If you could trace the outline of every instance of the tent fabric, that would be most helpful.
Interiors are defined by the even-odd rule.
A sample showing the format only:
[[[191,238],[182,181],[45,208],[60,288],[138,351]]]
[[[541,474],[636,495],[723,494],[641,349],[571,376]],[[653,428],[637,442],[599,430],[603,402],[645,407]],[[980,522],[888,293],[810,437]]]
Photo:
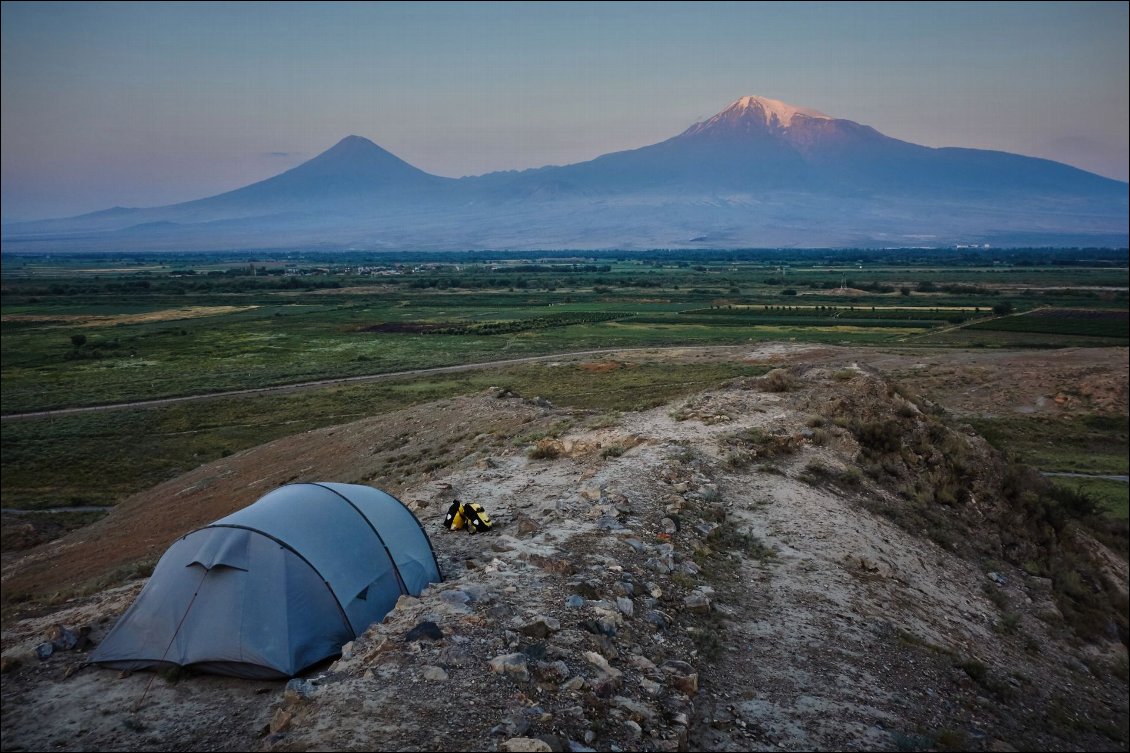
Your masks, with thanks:
[[[429,541],[415,516],[396,498],[368,486],[332,483],[303,483],[277,488],[250,506],[179,538],[163,555],[144,589],[92,655],[93,662],[125,670],[171,665],[188,666],[210,672],[253,678],[292,676],[339,651],[341,646],[387,615],[401,594],[418,595],[427,585],[443,579]]]

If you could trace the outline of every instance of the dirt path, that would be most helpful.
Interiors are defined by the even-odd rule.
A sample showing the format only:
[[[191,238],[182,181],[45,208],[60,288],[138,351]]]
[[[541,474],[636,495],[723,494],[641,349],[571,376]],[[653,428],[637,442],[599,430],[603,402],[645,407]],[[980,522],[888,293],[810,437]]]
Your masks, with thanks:
[[[316,380],[291,384],[146,400],[0,415],[0,422],[59,416],[92,412],[157,407],[180,403],[243,396],[270,394],[281,394],[310,389],[354,383],[382,381],[493,368],[500,368],[523,364],[579,358],[598,355],[720,350],[728,346],[669,346],[665,347],[596,349],[458,365]]]
[[[1125,483],[1130,483],[1130,475],[1110,475],[1068,472],[1059,472],[1041,471],[1042,475],[1049,477],[1063,477],[1072,478],[1095,479],[1118,481]]]
[[[1070,411],[1077,408],[1124,414],[1127,407],[1128,351],[1125,347],[1078,348],[1032,351],[956,349],[921,345],[864,347],[801,343],[764,342],[741,345],[681,346],[595,349],[468,364],[309,381],[300,383],[158,399],[0,415],[0,423],[99,411],[157,407],[179,403],[243,396],[286,393],[352,383],[375,382],[544,362],[567,361],[595,356],[651,357],[665,359],[691,355],[697,358],[737,358],[779,363],[852,361],[865,362],[896,377],[901,382],[960,413],[992,413],[1002,409],[1024,413]],[[1083,401],[1069,394],[1081,390]]]

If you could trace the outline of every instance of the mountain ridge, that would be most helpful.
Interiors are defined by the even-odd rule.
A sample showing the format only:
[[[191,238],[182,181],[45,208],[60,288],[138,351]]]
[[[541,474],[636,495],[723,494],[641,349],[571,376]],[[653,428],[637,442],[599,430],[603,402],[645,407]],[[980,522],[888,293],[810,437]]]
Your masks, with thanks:
[[[571,164],[452,178],[424,172],[364,137],[351,134],[306,162],[270,178],[216,195],[172,205],[132,209],[118,207],[75,217],[4,225],[4,245],[15,250],[87,248],[249,248],[327,244],[340,247],[397,248],[702,247],[704,237],[728,247],[989,243],[1008,246],[1008,238],[1046,239],[1046,245],[1126,245],[1128,185],[1056,162],[989,150],[927,147],[891,138],[871,127],[773,99],[748,95],[664,141]]]

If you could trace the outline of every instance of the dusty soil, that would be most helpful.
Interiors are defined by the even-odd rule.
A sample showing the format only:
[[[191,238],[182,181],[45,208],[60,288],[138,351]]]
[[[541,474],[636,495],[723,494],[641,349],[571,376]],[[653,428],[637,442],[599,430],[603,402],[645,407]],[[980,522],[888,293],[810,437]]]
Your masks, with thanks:
[[[1126,411],[1126,349],[1024,353],[910,351],[893,354],[810,346],[766,345],[730,354],[747,360],[810,364],[788,392],[768,392],[753,380],[709,391],[651,411],[612,417],[564,411],[540,402],[488,394],[451,400],[287,438],[210,464],[127,500],[102,521],[4,563],[4,601],[62,591],[82,594],[55,606],[9,611],[3,633],[3,750],[443,750],[548,749],[729,750],[812,749],[1126,750],[1128,739],[1126,648],[1117,642],[1086,643],[1072,638],[1049,595],[1049,583],[1002,564],[970,560],[868,512],[863,503],[891,495],[866,479],[854,490],[813,481],[810,468],[851,469],[858,447],[848,433],[832,428],[820,439],[807,426],[822,406],[879,394],[875,366],[959,413],[1003,405],[960,377],[979,375],[1017,393],[1012,409],[1090,376],[1107,387],[1091,390],[1090,405]],[[193,675],[129,674],[84,667],[80,651],[61,651],[41,662],[33,653],[53,625],[88,626],[96,643],[133,598],[142,581],[104,590],[139,561],[153,560],[177,536],[250,503],[277,485],[306,479],[378,484],[409,502],[426,527],[447,580],[399,606],[345,649],[343,659],[309,673],[309,683],[285,694],[281,685]],[[479,537],[441,530],[440,522],[452,495],[484,504],[498,528]],[[732,463],[733,437],[748,429],[773,438],[781,453]],[[407,642],[404,633],[427,619],[442,628],[441,641]],[[557,459],[531,460],[532,437],[548,432]],[[491,659],[519,653],[528,673],[490,670]],[[1126,562],[1101,551],[1125,592]],[[874,401],[858,406],[872,416],[896,409]],[[442,461],[425,472],[424,458]]]
[[[942,405],[956,414],[989,416],[1015,414],[1077,415],[1081,413],[1128,414],[1128,373],[1128,348],[1068,348],[1047,351],[939,350],[883,354],[876,353],[865,361],[871,366],[888,374],[898,382]]]
[[[2,321],[56,322],[70,326],[96,327],[119,324],[131,324],[181,320],[240,312],[256,308],[258,306],[193,306],[135,314],[103,315],[79,315],[53,314],[48,316],[24,314],[12,314],[3,316]]]

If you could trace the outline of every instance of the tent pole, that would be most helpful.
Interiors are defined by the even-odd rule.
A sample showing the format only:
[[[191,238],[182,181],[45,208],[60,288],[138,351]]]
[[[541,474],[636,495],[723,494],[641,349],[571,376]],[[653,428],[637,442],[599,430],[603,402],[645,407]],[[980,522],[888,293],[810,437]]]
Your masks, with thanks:
[[[207,577],[209,571],[206,569],[196,589],[192,598],[176,628],[166,648],[163,652],[159,661],[163,662],[172,644],[175,640],[194,603],[204,579]],[[156,673],[154,673],[147,684],[141,696],[130,711],[135,714],[139,709],[150,689],[152,684],[156,677]]]

